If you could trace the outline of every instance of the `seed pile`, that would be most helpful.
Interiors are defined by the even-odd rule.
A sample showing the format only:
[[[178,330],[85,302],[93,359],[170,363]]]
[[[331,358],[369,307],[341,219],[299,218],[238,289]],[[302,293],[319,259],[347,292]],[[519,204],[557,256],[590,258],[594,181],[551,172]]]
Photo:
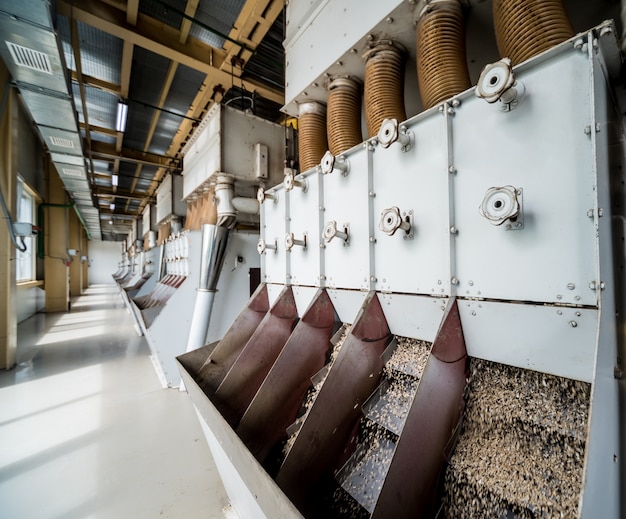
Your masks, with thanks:
[[[445,516],[451,519],[483,517],[513,517],[520,519],[577,517],[587,430],[590,390],[590,384],[477,359],[472,359],[465,398],[467,406],[461,435],[445,475],[444,504]]]
[[[403,337],[396,337],[397,344],[396,348],[384,367],[384,377],[380,386],[363,407],[365,418],[362,423],[358,438],[358,444],[353,456],[337,475],[337,479],[341,486],[353,499],[346,498],[341,490],[335,491],[335,499],[340,501],[341,516],[352,517],[358,516],[361,507],[371,513],[374,509],[382,488],[394,454],[397,440],[403,428],[431,349],[431,343]]]
[[[351,325],[345,324],[342,327],[342,333],[331,349],[328,361],[324,367],[314,378],[314,383],[307,392],[304,399],[303,412],[293,425],[289,429],[294,431],[287,439],[283,448],[283,454],[285,458],[294,444],[301,426],[305,421],[330,370],[351,330]]]
[[[361,443],[353,458],[359,459],[347,471],[346,477],[341,483],[343,488],[364,508],[371,513],[373,510],[381,490],[395,450],[395,443],[383,435],[369,434],[367,443]]]
[[[426,364],[432,344],[428,342],[410,338],[395,336],[398,344],[393,354],[385,366],[385,371],[388,376],[393,376],[393,371],[404,373],[416,378],[420,378]]]

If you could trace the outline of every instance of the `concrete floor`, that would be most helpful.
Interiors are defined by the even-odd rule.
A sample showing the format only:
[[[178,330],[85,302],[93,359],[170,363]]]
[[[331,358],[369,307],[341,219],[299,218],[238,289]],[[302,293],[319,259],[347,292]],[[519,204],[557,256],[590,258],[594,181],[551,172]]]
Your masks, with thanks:
[[[232,517],[226,495],[188,395],[175,390],[162,390],[149,358],[149,349],[144,338],[136,335],[130,318],[114,286],[94,286],[72,303],[72,312],[65,314],[38,314],[18,326],[18,367],[0,373],[0,516],[7,519],[196,518]]]

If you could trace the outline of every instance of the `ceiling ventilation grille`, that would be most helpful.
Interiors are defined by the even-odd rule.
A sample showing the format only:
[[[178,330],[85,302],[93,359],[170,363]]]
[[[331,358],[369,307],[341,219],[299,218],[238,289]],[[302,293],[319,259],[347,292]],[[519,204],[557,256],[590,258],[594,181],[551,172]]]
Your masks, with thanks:
[[[76,177],[82,177],[82,171],[79,169],[62,167],[62,172],[65,176]]]
[[[28,48],[11,42],[6,41],[8,48],[15,63],[19,66],[25,67],[34,70],[52,75],[52,69],[48,55],[33,49]]]
[[[72,140],[65,138],[55,136],[51,136],[50,139],[51,143],[55,146],[67,148],[74,148],[74,143]]]

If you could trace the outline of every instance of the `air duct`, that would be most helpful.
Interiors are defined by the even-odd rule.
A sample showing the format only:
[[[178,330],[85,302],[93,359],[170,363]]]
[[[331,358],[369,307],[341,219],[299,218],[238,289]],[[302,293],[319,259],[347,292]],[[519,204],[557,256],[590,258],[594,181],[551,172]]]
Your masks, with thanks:
[[[361,85],[357,80],[347,77],[337,77],[330,82],[328,88],[327,136],[330,152],[335,156],[362,142],[361,125]]]
[[[318,165],[328,148],[326,129],[326,106],[317,102],[302,103],[299,107],[299,155],[300,171],[304,172]]]
[[[462,7],[458,0],[433,0],[422,12],[419,19],[417,29],[417,59],[418,81],[422,103],[425,110],[469,88],[471,84],[466,60],[465,43],[465,22]]]
[[[498,48],[502,57],[508,57],[514,66],[572,37],[574,32],[564,7],[562,0],[528,0],[524,2],[517,0],[493,0],[493,12],[494,24]]]
[[[376,136],[384,119],[395,119],[400,122],[406,120],[406,114],[404,102],[404,75],[406,52],[400,44],[388,40],[379,42],[364,54],[365,66],[364,98],[368,137]]]

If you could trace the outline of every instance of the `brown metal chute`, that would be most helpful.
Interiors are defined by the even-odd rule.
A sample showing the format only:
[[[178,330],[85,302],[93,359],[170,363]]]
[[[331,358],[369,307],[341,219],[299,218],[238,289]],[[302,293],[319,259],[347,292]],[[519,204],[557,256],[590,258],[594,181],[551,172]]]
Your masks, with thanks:
[[[466,60],[465,41],[465,24],[464,15],[460,3],[455,0],[444,0],[429,5],[419,19],[417,30],[417,62],[418,80],[423,108],[427,109],[469,88],[471,84]]]
[[[369,137],[376,136],[384,119],[395,119],[399,121],[407,120],[404,102],[404,85],[406,52],[397,44],[389,41],[382,42],[370,49],[364,54],[365,66],[364,100],[368,134]]]
[[[335,78],[329,84],[327,124],[327,131],[329,150],[335,156],[362,142],[361,125],[361,86],[356,80],[349,78]]]
[[[326,106],[317,102],[302,103],[299,107],[299,120],[298,124],[299,130],[298,134],[300,171],[304,172],[314,167],[319,164],[324,154],[328,149],[326,129]]]
[[[518,64],[572,37],[574,32],[564,7],[562,0],[527,0],[523,2],[516,0],[494,0],[493,5],[494,24],[498,48],[501,56],[510,58],[513,65]]]

